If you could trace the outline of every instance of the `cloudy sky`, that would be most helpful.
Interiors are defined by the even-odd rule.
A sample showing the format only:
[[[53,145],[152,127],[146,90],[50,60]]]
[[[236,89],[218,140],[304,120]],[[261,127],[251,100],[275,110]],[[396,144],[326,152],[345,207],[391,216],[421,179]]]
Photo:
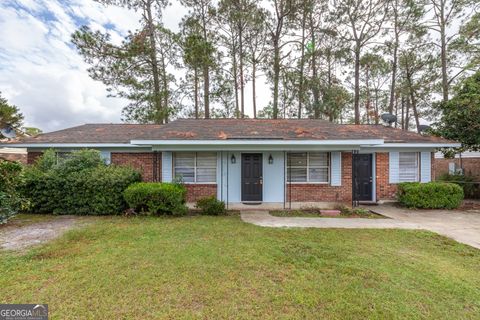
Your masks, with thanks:
[[[104,85],[89,78],[86,65],[70,42],[71,35],[80,25],[87,25],[94,29],[110,31],[113,39],[119,41],[128,30],[135,29],[138,23],[138,17],[135,12],[115,7],[105,7],[91,0],[0,0],[0,92],[12,103],[18,106],[24,114],[26,125],[40,128],[46,132],[84,123],[101,122],[119,122],[122,108],[126,103],[120,99],[108,98]],[[186,13],[186,9],[180,6],[176,0],[173,5],[168,8],[164,16],[166,26],[176,30],[181,17]]]

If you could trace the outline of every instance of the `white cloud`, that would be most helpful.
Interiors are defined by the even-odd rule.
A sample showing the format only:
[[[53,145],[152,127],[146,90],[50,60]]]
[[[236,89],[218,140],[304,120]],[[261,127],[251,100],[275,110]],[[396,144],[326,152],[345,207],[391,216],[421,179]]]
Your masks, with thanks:
[[[123,99],[108,98],[105,86],[99,82],[92,80],[86,71],[88,67],[70,43],[70,35],[83,23],[98,27],[112,24],[118,32],[112,34],[119,39],[123,36],[119,32],[124,32],[130,28],[135,28],[138,23],[137,15],[125,9],[111,7],[107,8],[91,0],[54,1],[56,0],[8,0],[0,2],[0,38],[2,42],[0,49],[0,91],[25,114],[26,126],[36,126],[45,131],[50,131],[89,122],[119,122],[122,107],[127,103]]]

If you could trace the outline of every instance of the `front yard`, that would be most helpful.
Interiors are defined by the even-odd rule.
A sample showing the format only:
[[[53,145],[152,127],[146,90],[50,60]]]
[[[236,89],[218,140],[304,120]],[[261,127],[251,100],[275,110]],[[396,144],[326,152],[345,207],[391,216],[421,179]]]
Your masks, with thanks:
[[[477,318],[480,313],[480,251],[429,232],[396,230],[283,229],[265,228],[243,223],[238,216],[224,217],[140,218],[102,217],[79,229],[71,230],[57,240],[25,252],[0,251],[0,302],[5,303],[48,303],[52,319],[103,318],[126,318],[130,319],[163,318],[323,318],[347,319],[356,318],[446,318]]]

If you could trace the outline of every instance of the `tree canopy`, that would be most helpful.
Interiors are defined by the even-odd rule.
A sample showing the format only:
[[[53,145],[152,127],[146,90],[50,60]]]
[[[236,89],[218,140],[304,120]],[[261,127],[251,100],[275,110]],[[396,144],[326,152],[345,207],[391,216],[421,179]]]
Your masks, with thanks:
[[[1,96],[1,91],[0,94],[0,127],[8,125],[17,130],[21,128],[23,124],[24,117],[22,113],[20,112],[19,108],[13,105],[9,104],[7,100]],[[0,138],[4,138],[2,134],[0,132]]]
[[[129,32],[122,43],[114,43],[107,31],[93,30],[86,26],[80,28],[72,35],[72,41],[88,64],[91,77],[106,84],[110,94],[126,98],[129,102],[122,111],[125,122],[164,123],[175,117],[227,117],[316,118],[345,123],[379,123],[379,115],[388,112],[397,115],[396,127],[406,130],[418,129],[421,121],[435,121],[433,102],[449,100],[456,84],[480,68],[480,16],[474,0],[427,0],[423,1],[401,0],[273,0],[265,1],[241,0],[182,0],[178,2],[189,10],[182,18],[177,32],[164,26],[163,16],[168,0],[96,0],[106,5],[126,7],[140,13],[140,28]],[[270,99],[259,101],[257,87],[269,88]]]
[[[446,138],[458,141],[462,143],[462,147],[459,151],[467,150],[480,151],[480,70],[473,75],[463,80],[458,86],[455,91],[455,95],[449,101],[439,103],[437,107],[441,113],[440,119],[434,125],[434,132],[438,135],[442,136]]]

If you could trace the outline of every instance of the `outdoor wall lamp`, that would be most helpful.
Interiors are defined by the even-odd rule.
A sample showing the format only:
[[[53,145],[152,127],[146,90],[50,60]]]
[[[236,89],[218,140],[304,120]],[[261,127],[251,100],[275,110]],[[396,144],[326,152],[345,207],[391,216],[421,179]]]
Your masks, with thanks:
[[[231,163],[234,164],[236,163],[236,159],[234,155],[235,154],[232,154],[231,159]]]
[[[268,159],[268,163],[270,164],[273,164],[274,160],[271,154],[270,155]]]

